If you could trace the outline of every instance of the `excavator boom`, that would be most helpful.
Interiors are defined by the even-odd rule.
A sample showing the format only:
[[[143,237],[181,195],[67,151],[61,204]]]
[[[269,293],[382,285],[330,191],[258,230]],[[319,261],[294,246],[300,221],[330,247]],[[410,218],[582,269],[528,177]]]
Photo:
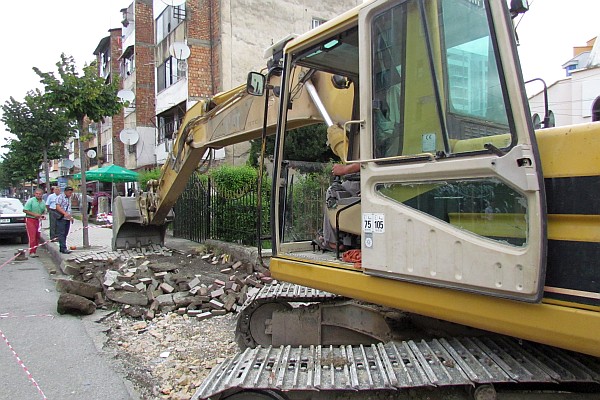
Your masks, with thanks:
[[[152,243],[164,243],[166,223],[173,219],[172,208],[187,184],[188,180],[211,149],[217,149],[230,145],[244,142],[261,137],[263,127],[268,135],[274,134],[276,128],[279,106],[279,98],[273,90],[266,91],[259,96],[251,95],[247,89],[247,85],[241,85],[231,90],[217,95],[211,99],[198,102],[187,112],[174,142],[173,148],[161,170],[161,175],[158,180],[149,184],[149,190],[134,198],[118,197],[115,201],[113,220],[113,249],[123,248]],[[299,67],[295,83],[298,89],[293,108],[289,111],[288,130],[322,122],[329,117],[339,121],[348,120],[348,102],[352,102],[352,90],[333,90],[332,75],[325,73],[312,73],[307,69]],[[269,73],[268,88],[277,88],[280,83],[280,76]],[[331,114],[323,115],[325,106]],[[306,86],[312,90],[301,90]]]

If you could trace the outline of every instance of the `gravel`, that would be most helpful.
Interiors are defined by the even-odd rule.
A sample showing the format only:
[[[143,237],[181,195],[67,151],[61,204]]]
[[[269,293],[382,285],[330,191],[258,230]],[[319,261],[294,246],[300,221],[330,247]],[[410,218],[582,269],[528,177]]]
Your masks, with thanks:
[[[140,316],[147,307],[124,306],[109,302],[106,307],[116,311],[102,320],[107,338],[104,348],[107,354],[113,355],[124,376],[131,382],[143,399],[170,399],[183,400],[190,399],[211,369],[239,351],[234,338],[237,313],[231,313],[202,320],[186,315],[180,315],[175,312],[159,313],[152,320],[144,320],[132,316]],[[211,284],[216,279],[223,279],[224,275],[219,271],[224,267],[221,262],[216,263],[204,257],[204,248],[200,247],[196,249],[184,248],[181,254],[175,252],[172,257],[154,256],[144,257],[153,265],[159,264],[168,267],[177,267],[178,273],[198,277],[202,283]]]
[[[120,312],[116,312],[104,321],[110,328],[107,333],[108,339],[106,345],[116,357],[127,377],[134,385],[143,399],[172,399],[183,400],[190,399],[199,385],[215,366],[239,351],[234,340],[236,314],[217,316],[201,321],[195,318],[171,313],[160,315],[149,321],[141,321],[125,316]]]

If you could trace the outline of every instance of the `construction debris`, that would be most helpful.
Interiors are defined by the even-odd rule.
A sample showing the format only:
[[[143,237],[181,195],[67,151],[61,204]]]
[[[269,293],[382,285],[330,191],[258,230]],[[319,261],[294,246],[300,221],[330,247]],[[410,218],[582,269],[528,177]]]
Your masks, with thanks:
[[[233,262],[230,255],[224,254],[218,255],[211,253],[186,253],[162,246],[153,245],[140,249],[86,254],[71,260],[63,270],[71,272],[72,280],[58,279],[57,290],[64,293],[74,293],[95,301],[98,307],[106,307],[105,299],[127,306],[136,306],[147,307],[139,316],[149,319],[154,318],[157,314],[174,312],[201,320],[209,317],[238,311],[247,299],[248,288],[261,288],[264,284],[273,282],[268,270],[261,268],[257,272],[252,265],[238,260]],[[161,258],[174,254],[181,255],[178,265]],[[197,264],[202,270],[199,274],[188,271],[191,264]]]
[[[96,310],[96,305],[93,301],[89,300],[84,297],[75,294],[65,293],[61,293],[58,300],[57,309],[58,314],[67,314],[86,315],[93,314]]]

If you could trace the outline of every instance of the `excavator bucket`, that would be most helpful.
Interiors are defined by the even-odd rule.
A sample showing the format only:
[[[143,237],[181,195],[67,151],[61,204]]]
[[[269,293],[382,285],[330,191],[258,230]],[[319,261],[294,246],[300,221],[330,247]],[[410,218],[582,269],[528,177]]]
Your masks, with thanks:
[[[114,200],[113,215],[113,223],[112,230],[113,234],[112,241],[112,250],[125,249],[153,244],[159,244],[164,245],[164,241],[167,227],[167,223],[173,220],[173,214],[171,210],[164,225],[144,225],[142,215],[139,210],[136,198],[124,197],[119,196]]]

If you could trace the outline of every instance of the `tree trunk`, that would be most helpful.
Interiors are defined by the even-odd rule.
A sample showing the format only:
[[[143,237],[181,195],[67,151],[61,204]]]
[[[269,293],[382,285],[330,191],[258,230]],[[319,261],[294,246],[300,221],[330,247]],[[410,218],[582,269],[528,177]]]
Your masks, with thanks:
[[[98,168],[102,167],[104,164],[106,160],[106,158],[100,158],[105,155],[103,154],[102,141],[102,136],[103,124],[98,122],[97,127],[97,131],[96,135],[97,139],[97,144],[96,159]],[[102,159],[105,161],[100,161]]]
[[[49,174],[48,155],[47,150],[49,146],[48,144],[43,150],[43,157],[44,167],[46,186],[46,193],[48,194],[52,193],[50,182]]]
[[[84,151],[83,137],[85,136],[83,129],[83,119],[77,122],[79,123],[79,154],[81,165],[81,188],[82,194],[80,204],[80,210],[82,218],[83,230],[83,248],[89,248],[88,216],[87,209],[87,189],[86,176],[85,174],[87,165],[86,164],[86,159]]]

